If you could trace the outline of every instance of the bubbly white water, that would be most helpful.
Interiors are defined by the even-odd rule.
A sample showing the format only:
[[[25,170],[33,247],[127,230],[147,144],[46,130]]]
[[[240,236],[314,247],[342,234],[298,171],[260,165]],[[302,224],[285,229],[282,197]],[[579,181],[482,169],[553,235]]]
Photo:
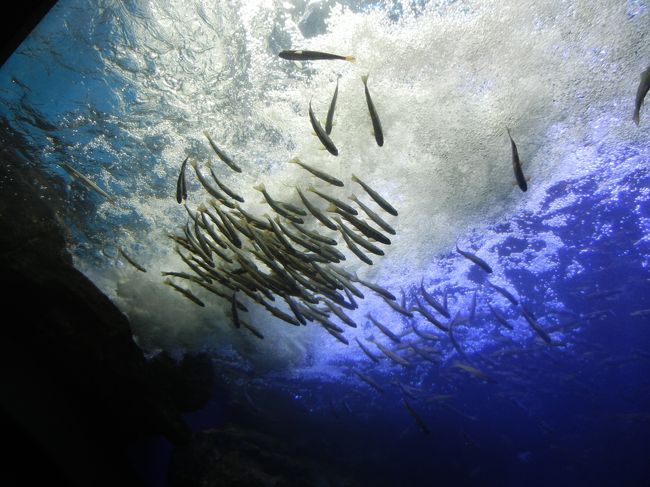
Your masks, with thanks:
[[[542,253],[529,250],[502,258],[491,252],[509,236],[525,237],[517,215],[539,214],[549,186],[562,179],[591,177],[608,165],[603,151],[648,140],[648,122],[637,128],[630,122],[639,73],[649,64],[647,3],[591,0],[390,2],[332,2],[155,0],[143,2],[61,0],[44,26],[33,37],[31,54],[44,42],[55,64],[73,61],[56,42],[58,38],[81,47],[96,68],[85,71],[69,66],[69,77],[87,103],[76,109],[61,108],[58,122],[65,127],[63,148],[50,138],[44,144],[119,196],[117,207],[103,202],[88,224],[92,244],[78,249],[77,264],[130,316],[138,342],[149,349],[208,348],[243,355],[261,367],[275,368],[308,363],[322,365],[344,357],[365,359],[351,339],[370,334],[362,328],[345,331],[352,344],[346,348],[316,326],[294,328],[274,320],[263,310],[253,310],[246,319],[259,325],[267,338],[262,342],[228,326],[228,304],[196,291],[209,305],[202,310],[162,283],[161,271],[183,269],[166,234],[177,230],[188,217],[173,196],[180,163],[188,153],[199,161],[216,160],[202,134],[206,129],[244,170],[240,175],[214,161],[224,181],[247,199],[246,208],[261,215],[266,210],[253,186],[261,181],[277,199],[299,203],[293,187],[315,185],[340,198],[364,192],[349,178],[356,173],[399,209],[399,216],[387,218],[398,232],[385,255],[370,268],[349,255],[346,267],[393,290],[419,283],[421,277],[472,289],[466,275],[471,264],[461,258],[440,260],[457,242],[490,261],[495,271],[494,282],[509,287],[503,276],[507,268],[525,265],[534,273],[557,268],[556,253],[562,243],[549,228],[535,236],[546,244]],[[338,76],[339,95],[332,138],[341,152],[336,158],[326,153],[312,133],[307,110],[310,99],[319,118],[324,119]],[[326,61],[297,64],[277,58],[278,51],[289,48],[311,49],[356,56],[357,62]],[[360,309],[351,314],[362,325],[366,311],[398,328],[394,313],[369,291]],[[515,186],[506,126],[511,128],[530,183],[525,195]],[[384,129],[385,145],[376,146],[360,79],[364,73]],[[334,190],[288,161],[295,156],[345,181],[345,188]],[[145,275],[110,258],[120,245],[149,270]],[[188,177],[190,206],[199,205],[206,197],[194,177]],[[91,98],[96,82],[111,94],[107,100]],[[495,222],[511,221],[510,235],[492,231]],[[549,227],[566,225],[562,217],[554,215]],[[459,306],[470,301],[470,292],[457,296]],[[624,163],[614,171],[619,177],[632,167]],[[571,206],[571,194],[553,204]],[[600,187],[615,185],[615,175]]]

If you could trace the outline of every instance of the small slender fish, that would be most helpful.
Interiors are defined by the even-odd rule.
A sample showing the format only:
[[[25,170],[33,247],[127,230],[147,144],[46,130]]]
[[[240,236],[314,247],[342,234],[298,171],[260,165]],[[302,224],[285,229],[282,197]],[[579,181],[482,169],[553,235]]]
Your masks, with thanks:
[[[368,185],[362,181],[356,176],[353,173],[351,179],[361,185],[371,198],[385,211],[393,216],[397,216],[398,214],[397,210],[391,205],[380,195]]]
[[[219,158],[225,163],[232,169],[237,172],[242,172],[241,168],[226,154],[219,148],[207,132],[205,130],[204,134],[208,140],[210,145]]]
[[[410,365],[410,362],[396,354],[376,340],[373,340],[373,342],[381,352],[394,362],[399,365],[406,366]]]
[[[391,292],[377,284],[357,278],[357,282],[374,291],[387,299],[391,300],[396,301],[396,298]]]
[[[333,177],[322,171],[313,167],[302,162],[297,158],[292,158],[289,162],[294,164],[298,164],[306,170],[313,174],[317,177],[335,186],[342,187],[344,186],[344,183],[338,179]]]
[[[414,420],[419,429],[425,434],[430,434],[430,430],[419,415],[415,411],[407,401],[405,397],[403,397],[402,400],[405,407],[407,411],[411,416]]]
[[[324,225],[332,230],[337,230],[338,228],[330,219],[309,201],[298,187],[295,188],[299,195],[303,203],[310,213]]]
[[[502,315],[489,303],[488,302],[488,307],[496,319],[501,325],[510,330],[514,329],[512,325],[508,322],[506,318]]]
[[[460,346],[459,342],[456,339],[453,333],[453,329],[455,325],[458,316],[458,312],[450,322],[449,325],[448,335],[453,346],[461,357],[467,359],[466,355]]]
[[[411,309],[418,312],[423,316],[432,324],[442,331],[447,332],[449,328],[443,324],[424,307],[420,301],[417,295],[413,297],[418,305]]]
[[[275,212],[284,217],[296,223],[302,224],[304,222],[301,218],[286,210],[277,203],[270,195],[265,188],[265,184],[261,183],[252,187],[258,191],[259,191],[263,194],[264,198],[269,205]]]
[[[182,164],[179,176],[177,181],[176,196],[177,201],[179,204],[183,202],[182,201],[187,199],[187,193],[185,175],[185,170],[187,162],[189,158],[189,154]]]
[[[414,324],[415,323],[411,323],[411,326],[416,335],[421,338],[427,340],[435,341],[439,341],[442,337],[439,335],[417,329]]]
[[[328,110],[325,129],[327,136],[331,133],[333,125],[333,118],[335,110],[337,100],[338,92],[338,77],[337,79],[335,91]]]
[[[361,237],[345,226],[338,216],[333,218],[337,223],[342,233],[345,233],[353,241],[357,244],[364,248],[368,251],[376,255],[382,256],[385,253],[381,249]]]
[[[637,92],[635,100],[635,107],[633,116],[633,120],[638,127],[640,120],[640,110],[644,102],[644,98],[650,89],[650,65],[641,75],[641,80]]]
[[[331,203],[343,211],[352,215],[359,215],[356,209],[342,201],[338,199],[323,193],[317,190],[313,186],[309,186],[308,190],[316,194],[327,201]]]
[[[124,250],[120,247],[118,247],[118,250],[122,257],[134,267],[138,270],[142,272],[147,272],[145,268],[139,264],[129,256],[126,254]]]
[[[208,166],[212,177],[217,184],[221,190],[233,199],[240,202],[246,201],[240,196],[234,192],[219,180],[215,174],[212,165],[211,161],[208,161]]]
[[[355,370],[353,372],[363,381],[379,392],[383,394],[384,393],[384,389],[375,381],[369,377]]]
[[[481,380],[492,383],[497,382],[493,378],[481,370],[467,364],[461,362],[455,361],[452,366],[456,368],[460,369]]]
[[[360,260],[369,265],[373,265],[372,260],[364,254],[345,232],[341,232],[343,238],[347,246]]]
[[[553,343],[552,339],[545,330],[541,327],[532,314],[527,308],[522,305],[521,308],[523,316],[536,333],[542,338],[545,343],[549,344],[549,345]]]
[[[423,277],[420,286],[420,292],[423,297],[428,304],[441,314],[447,318],[450,318],[449,310],[436,300],[432,295],[428,294],[424,288],[423,283]]]
[[[357,338],[355,338],[356,341],[362,350],[373,362],[377,363],[380,361],[379,360],[376,356],[372,354],[368,348]]]
[[[484,271],[488,273],[492,273],[493,271],[492,269],[486,262],[475,255],[469,252],[460,250],[456,243],[456,250],[464,257],[481,267]]]
[[[350,55],[346,56],[316,51],[304,50],[284,50],[279,53],[279,57],[287,60],[298,61],[327,60],[343,60],[351,62],[355,62],[355,57]]]
[[[237,304],[236,293],[235,291],[232,295],[231,302],[231,311],[235,328],[239,328],[241,327],[241,323],[239,317],[237,309]]]
[[[331,328],[326,326],[325,329],[340,342],[346,345],[349,345],[349,341],[342,334],[342,333],[337,330]]]
[[[316,117],[312,108],[311,101],[310,99],[309,106],[309,115],[311,124],[317,136],[325,148],[333,155],[338,157],[338,150],[329,136],[325,131]]]
[[[69,165],[65,163],[61,163],[60,166],[72,177],[78,180],[88,188],[93,190],[105,198],[114,205],[116,201],[107,193],[103,190],[95,183],[87,177]]]
[[[412,311],[407,309],[403,306],[399,304],[395,301],[388,299],[382,295],[382,299],[392,308],[399,313],[412,319],[413,315]]]
[[[367,85],[368,75],[363,75],[361,78],[364,84],[366,101],[368,106],[369,111],[373,127],[374,134],[376,142],[379,147],[383,146],[384,141],[382,128],[380,120],[377,112],[373,102],[370,95]]]
[[[384,325],[376,320],[369,312],[366,316],[370,319],[373,324],[385,335],[391,340],[396,343],[401,343],[401,339],[396,335],[389,329]]]
[[[515,306],[517,306],[519,303],[518,299],[513,296],[508,290],[504,288],[492,283],[491,283],[488,279],[487,284],[494,289],[503,296]]]
[[[240,321],[241,325],[245,328],[247,329],[255,336],[259,339],[264,339],[264,335],[260,332],[254,327],[243,321]]]
[[[521,167],[521,163],[519,157],[517,147],[511,135],[510,131],[508,127],[506,127],[507,132],[511,143],[512,155],[512,160],[513,168],[515,175],[517,183],[521,190],[525,192],[527,191],[527,183]]]
[[[386,222],[367,206],[362,202],[360,201],[356,195],[352,195],[350,198],[357,203],[370,219],[388,233],[392,235],[396,235],[396,231]]]
[[[202,307],[205,307],[205,304],[189,290],[175,284],[168,279],[163,281],[165,284],[170,286],[183,295],[192,301],[196,304]]]

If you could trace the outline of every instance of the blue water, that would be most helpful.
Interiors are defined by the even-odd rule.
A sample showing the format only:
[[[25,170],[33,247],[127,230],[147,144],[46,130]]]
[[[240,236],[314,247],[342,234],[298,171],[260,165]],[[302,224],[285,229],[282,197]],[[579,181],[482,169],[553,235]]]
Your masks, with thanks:
[[[650,130],[650,111],[642,112],[640,128],[630,122],[639,73],[648,66],[648,2],[547,2],[543,5],[490,2],[258,2],[225,4],[62,0],[0,70],[0,118],[28,143],[12,148],[26,163],[43,169],[52,183],[43,193],[60,192],[66,204],[58,209],[68,229],[76,265],[96,282],[131,319],[136,340],[148,354],[202,350],[212,354],[218,378],[211,404],[186,418],[195,431],[235,423],[283,438],[304,453],[350,473],[362,485],[650,485]],[[278,198],[289,200],[291,187],[314,182],[285,161],[297,154],[348,182],[353,172],[368,180],[399,209],[394,243],[370,269],[349,256],[345,267],[414,304],[421,282],[439,301],[446,293],[451,314],[468,315],[476,292],[475,315],[453,329],[463,357],[444,333],[429,343],[430,361],[405,348],[394,350],[411,363],[403,368],[384,357],[376,365],[356,345],[355,337],[382,358],[372,338],[390,347],[392,343],[365,319],[368,311],[408,342],[417,341],[410,328],[438,332],[420,313],[409,319],[395,312],[370,290],[353,317],[360,327],[346,330],[347,347],[313,325],[295,330],[255,310],[249,318],[265,331],[265,342],[233,331],[228,322],[228,304],[214,299],[204,311],[161,284],[160,271],[183,269],[165,234],[179,230],[188,215],[174,200],[177,172],[186,153],[203,160],[212,156],[201,131],[209,130],[246,169],[240,177],[219,168],[220,176],[253,203],[260,197],[251,187],[262,180]],[[323,114],[338,76],[341,88],[334,138],[343,150],[336,162],[317,149],[306,112],[310,98]],[[132,458],[150,485],[162,485],[170,445],[154,441],[134,446]],[[278,50],[299,47],[355,53],[358,63],[297,65],[277,60]],[[358,76],[367,72],[386,132],[386,147],[374,146]],[[530,180],[527,194],[514,187],[505,124],[512,127]],[[550,345],[539,338],[517,308],[486,284],[487,279],[516,295],[553,339]],[[118,200],[115,207],[68,176],[58,164],[71,164]],[[486,260],[495,270],[490,276],[455,252],[455,243]],[[143,276],[117,257],[117,247],[125,248],[150,270]],[[195,209],[206,197],[195,178],[188,178],[189,201]],[[505,315],[514,330],[497,325],[488,303]],[[381,385],[382,394],[358,378],[357,371]],[[404,404],[405,399],[429,432],[423,432]],[[481,372],[479,377],[456,366],[459,361]]]

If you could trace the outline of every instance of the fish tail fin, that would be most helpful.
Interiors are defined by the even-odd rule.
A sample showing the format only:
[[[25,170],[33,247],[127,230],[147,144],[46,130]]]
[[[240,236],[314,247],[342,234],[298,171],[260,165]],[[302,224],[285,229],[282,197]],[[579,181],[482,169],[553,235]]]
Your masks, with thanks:
[[[336,205],[332,203],[330,203],[326,210],[326,211],[331,212],[336,212]]]
[[[345,56],[345,60],[350,62],[355,63],[356,61],[356,60],[355,56],[349,55],[350,56]]]
[[[291,159],[290,158],[289,163],[298,164],[300,163],[300,161],[298,157],[295,157]]]
[[[210,136],[208,132],[207,131],[203,131],[203,135],[207,138],[210,139]]]
[[[351,176],[351,180],[354,182],[359,182],[359,180],[357,176],[353,174]]]
[[[361,78],[363,83],[366,84],[367,84],[368,76],[369,76],[367,73],[366,75],[362,75]]]
[[[311,185],[306,189],[311,192],[316,192],[315,188]]]
[[[190,165],[196,170],[198,169],[197,161],[193,159],[189,161]]]
[[[202,212],[208,211],[207,210],[207,208],[204,203],[202,203],[197,207],[197,211]]]
[[[639,126],[640,120],[640,113],[637,111],[635,111],[633,115],[632,119],[636,125],[637,126]]]
[[[261,192],[265,191],[265,187],[263,183],[259,183],[259,184],[253,186],[253,190],[254,189]]]

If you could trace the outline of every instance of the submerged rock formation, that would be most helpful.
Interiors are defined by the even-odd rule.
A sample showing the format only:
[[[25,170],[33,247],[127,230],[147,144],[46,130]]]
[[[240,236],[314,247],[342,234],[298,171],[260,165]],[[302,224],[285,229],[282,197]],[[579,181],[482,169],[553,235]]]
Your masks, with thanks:
[[[148,363],[133,339],[128,320],[94,284],[74,267],[66,246],[65,231],[56,212],[65,204],[56,188],[56,181],[47,180],[39,170],[25,162],[14,151],[16,139],[5,125],[0,132],[4,149],[0,152],[0,278],[3,317],[0,329],[0,378],[3,388],[0,398],[0,414],[10,452],[0,463],[3,472],[26,485],[37,479],[63,480],[66,485],[140,485],[139,480],[127,462],[126,446],[130,440],[151,435],[163,435],[177,445],[189,440],[191,431],[181,418],[181,412],[199,409],[208,401],[213,368],[208,357],[197,357],[183,361],[180,366],[165,358]],[[18,467],[26,461],[28,468]]]

